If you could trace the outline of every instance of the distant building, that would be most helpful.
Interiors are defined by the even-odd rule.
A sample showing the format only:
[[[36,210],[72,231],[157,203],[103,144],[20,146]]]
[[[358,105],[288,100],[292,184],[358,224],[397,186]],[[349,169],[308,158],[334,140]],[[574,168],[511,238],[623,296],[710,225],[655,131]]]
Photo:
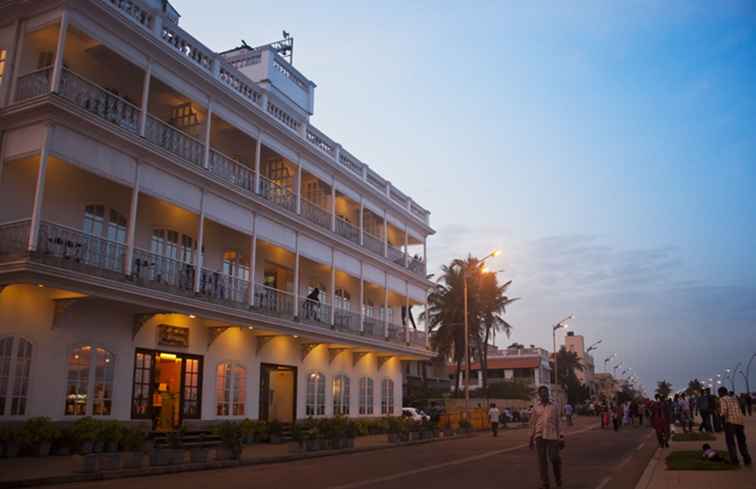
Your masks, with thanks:
[[[615,378],[609,373],[595,373],[594,378],[598,396],[607,400],[614,398],[619,388],[619,384]]]
[[[583,368],[581,371],[576,369],[575,373],[579,381],[589,387],[592,395],[596,395],[598,388],[595,379],[595,370],[594,359],[590,354],[586,352],[584,336],[574,334],[574,332],[568,332],[565,338],[565,349],[569,352],[575,352]]]
[[[549,351],[532,346],[528,348],[513,348],[489,350],[488,359],[488,379],[489,385],[499,382],[516,381],[535,386],[546,385],[550,384],[551,374],[551,367],[549,363]],[[470,368],[470,389],[482,388],[483,380],[483,373],[479,362],[473,362]],[[456,376],[456,364],[451,364],[448,369],[452,387]],[[460,388],[464,387],[464,375],[465,367],[464,362],[461,366],[462,372],[460,376]]]

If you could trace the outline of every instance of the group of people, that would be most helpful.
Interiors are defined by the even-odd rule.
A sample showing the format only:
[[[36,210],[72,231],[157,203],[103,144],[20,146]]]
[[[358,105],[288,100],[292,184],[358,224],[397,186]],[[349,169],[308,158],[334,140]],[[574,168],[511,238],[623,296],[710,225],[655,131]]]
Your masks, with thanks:
[[[639,401],[628,401],[624,402],[616,401],[614,402],[603,402],[598,405],[597,412],[601,420],[601,428],[605,429],[613,426],[614,431],[619,431],[623,425],[634,425],[636,420],[638,420],[638,425],[643,427],[644,418],[647,418],[649,413],[646,405]]]

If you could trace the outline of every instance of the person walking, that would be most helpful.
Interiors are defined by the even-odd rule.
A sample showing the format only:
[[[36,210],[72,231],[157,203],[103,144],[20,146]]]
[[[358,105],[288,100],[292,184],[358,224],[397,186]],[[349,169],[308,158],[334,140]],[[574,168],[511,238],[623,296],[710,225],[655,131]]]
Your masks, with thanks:
[[[493,436],[496,437],[498,436],[498,431],[499,423],[501,415],[500,410],[497,408],[495,403],[491,403],[488,413],[490,423]]]
[[[571,403],[567,402],[565,405],[564,410],[564,414],[566,418],[568,427],[569,426],[573,426],[573,419],[574,409]]]
[[[651,413],[651,423],[656,433],[658,443],[660,448],[669,447],[668,440],[670,421],[669,411],[664,400],[657,394],[655,398],[657,400],[652,404]]]
[[[706,388],[698,399],[698,408],[702,421],[699,430],[701,432],[706,432],[710,433],[713,431],[712,422],[713,397],[709,388]]]
[[[679,413],[679,417],[680,423],[685,433],[692,431],[692,423],[690,410],[690,406],[687,399],[684,393],[680,395],[678,401]]]
[[[734,465],[739,465],[738,455],[736,449],[736,444],[745,465],[750,466],[752,462],[747,446],[744,425],[744,419],[737,401],[733,396],[729,395],[726,387],[720,387],[718,392],[720,396],[720,407],[719,414],[723,421],[725,433],[725,437],[729,455],[730,463]]]
[[[530,420],[530,437],[529,446],[531,450],[536,449],[541,481],[541,489],[550,489],[550,484],[548,464],[551,463],[557,488],[562,488],[562,471],[560,449],[562,443],[560,429],[560,409],[549,399],[549,391],[547,387],[542,385],[538,389],[539,402],[534,406]]]
[[[615,432],[619,431],[620,427],[621,427],[624,415],[624,411],[623,406],[620,402],[616,402],[613,409],[613,424]]]
[[[601,428],[603,429],[609,427],[610,419],[610,410],[608,404],[604,401],[599,408],[601,420]]]

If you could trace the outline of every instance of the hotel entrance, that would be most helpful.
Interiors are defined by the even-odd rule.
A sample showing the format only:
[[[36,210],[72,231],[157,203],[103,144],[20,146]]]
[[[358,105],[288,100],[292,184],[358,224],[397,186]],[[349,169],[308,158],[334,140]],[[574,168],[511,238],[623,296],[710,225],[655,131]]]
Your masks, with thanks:
[[[153,429],[157,431],[171,431],[177,429],[184,419],[199,419],[201,406],[202,364],[202,356],[152,350],[137,349],[135,355],[134,378],[132,400],[132,419],[151,419]]]
[[[290,366],[266,364],[261,364],[260,396],[260,420],[275,421],[288,424],[294,422],[296,418],[296,390],[297,368]]]

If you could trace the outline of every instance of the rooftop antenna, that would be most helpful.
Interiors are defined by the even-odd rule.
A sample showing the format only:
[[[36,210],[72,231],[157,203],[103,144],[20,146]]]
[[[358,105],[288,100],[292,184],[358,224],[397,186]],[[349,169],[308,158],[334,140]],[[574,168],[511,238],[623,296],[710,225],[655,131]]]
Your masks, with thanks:
[[[289,63],[293,65],[293,50],[294,40],[291,34],[285,30],[282,30],[282,35],[283,39],[272,43],[269,46],[288,61]]]

